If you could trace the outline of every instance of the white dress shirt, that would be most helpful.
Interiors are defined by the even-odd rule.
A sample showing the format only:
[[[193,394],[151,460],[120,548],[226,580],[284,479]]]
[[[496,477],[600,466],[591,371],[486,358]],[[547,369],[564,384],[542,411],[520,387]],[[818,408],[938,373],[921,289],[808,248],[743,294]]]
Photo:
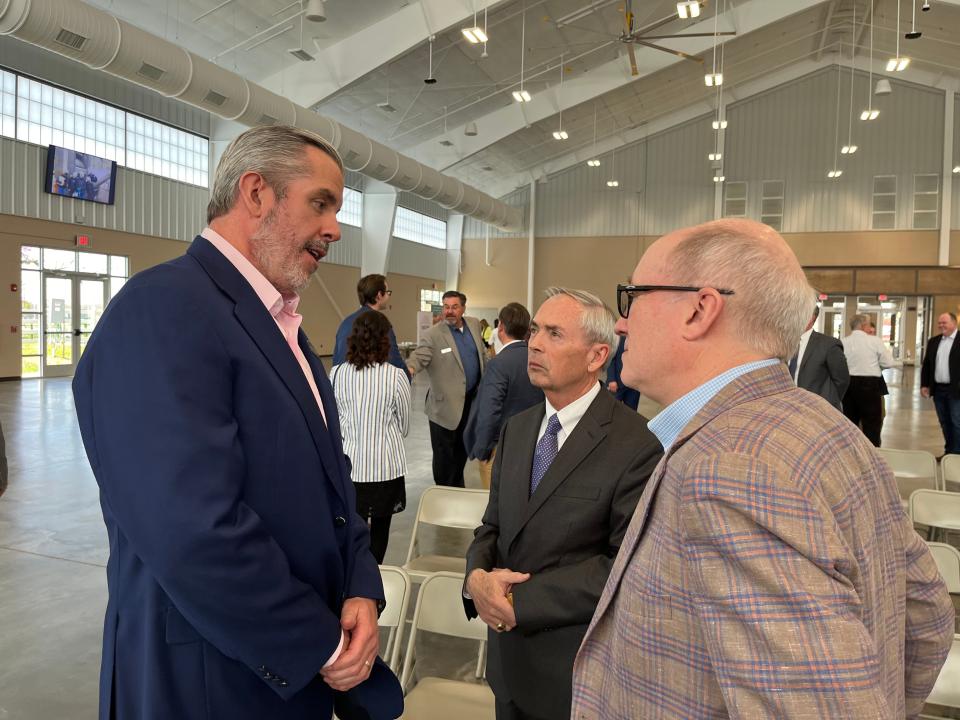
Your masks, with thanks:
[[[599,382],[595,382],[587,392],[579,398],[558,411],[551,404],[549,400],[545,401],[546,410],[537,437],[537,443],[545,433],[549,419],[556,413],[557,417],[562,429],[557,433],[557,447],[559,452],[565,441],[573,431],[601,389]]]
[[[878,337],[870,335],[858,329],[842,339],[843,346],[849,369],[850,376],[881,377],[883,368],[902,367],[902,363],[894,359],[890,350],[884,342]]]
[[[812,327],[804,332],[801,336],[794,374],[794,382],[796,383],[799,372],[805,351],[812,333],[813,329]]]
[[[935,364],[935,382],[941,384],[949,384],[951,379],[949,368],[949,357],[957,332],[956,328],[950,336],[942,336],[938,346]]]

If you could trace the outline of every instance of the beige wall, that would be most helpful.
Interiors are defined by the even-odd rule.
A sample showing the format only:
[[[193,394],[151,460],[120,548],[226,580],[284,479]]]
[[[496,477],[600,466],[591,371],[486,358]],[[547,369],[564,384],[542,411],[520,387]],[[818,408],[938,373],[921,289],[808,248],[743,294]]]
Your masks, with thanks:
[[[129,256],[131,274],[184,254],[189,245],[179,241],[0,214],[0,378],[19,377],[21,369],[20,302],[20,246],[25,245],[70,249],[74,247],[74,236],[81,233],[90,235],[92,242],[91,251]],[[320,355],[332,354],[337,328],[343,315],[353,312],[358,306],[356,286],[360,276],[358,268],[323,263],[315,279],[304,292],[300,305],[304,320],[303,327]],[[443,280],[388,273],[388,283],[392,291],[391,304],[386,313],[394,325],[398,341],[416,340],[416,320],[421,289],[443,289]],[[9,289],[14,283],[18,286],[17,292]]]
[[[936,267],[938,255],[938,231],[884,231],[880,232],[800,233],[785,235],[815,287],[829,293],[875,293],[937,295],[960,294],[960,270]],[[657,238],[628,236],[595,238],[584,237],[537,238],[534,280],[535,306],[539,304],[544,289],[550,285],[565,285],[592,290],[614,307],[615,284],[623,282],[632,271],[643,252]],[[482,238],[464,240],[464,263],[460,281],[460,289],[472,299],[477,296],[483,306],[500,307],[508,301],[526,298],[526,262],[527,242],[525,238],[491,238],[491,267],[484,265]],[[951,240],[951,261],[960,265],[960,231],[954,231]]]

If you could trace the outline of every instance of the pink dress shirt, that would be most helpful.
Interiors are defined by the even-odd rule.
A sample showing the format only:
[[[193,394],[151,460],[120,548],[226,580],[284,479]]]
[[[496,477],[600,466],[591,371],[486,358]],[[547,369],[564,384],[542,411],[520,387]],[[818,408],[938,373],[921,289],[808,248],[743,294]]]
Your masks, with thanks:
[[[297,340],[299,328],[302,322],[302,316],[296,312],[300,297],[295,294],[284,297],[242,253],[215,231],[208,227],[201,232],[201,236],[207,240],[224,255],[249,283],[274,320],[298,362],[313,394],[325,424],[326,420],[325,412],[313,374]],[[341,639],[337,648],[324,665],[326,667],[332,664],[343,650],[345,637],[341,631]]]

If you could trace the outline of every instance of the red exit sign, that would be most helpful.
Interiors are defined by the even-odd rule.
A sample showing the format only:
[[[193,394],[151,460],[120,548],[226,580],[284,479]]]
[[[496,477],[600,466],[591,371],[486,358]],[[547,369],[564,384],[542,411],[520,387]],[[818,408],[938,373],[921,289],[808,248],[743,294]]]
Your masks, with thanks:
[[[77,235],[75,238],[75,245],[78,247],[89,247],[91,244],[90,236],[86,235]]]

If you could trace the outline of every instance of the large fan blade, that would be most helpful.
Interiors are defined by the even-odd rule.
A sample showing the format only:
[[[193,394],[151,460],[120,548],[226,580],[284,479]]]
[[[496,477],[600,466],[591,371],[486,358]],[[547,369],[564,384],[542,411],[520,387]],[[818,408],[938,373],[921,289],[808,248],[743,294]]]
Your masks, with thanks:
[[[631,42],[642,45],[661,51],[676,55],[684,59],[700,63],[704,62],[703,58],[691,55],[684,52],[648,42],[642,39],[637,38]]]
[[[644,35],[638,39],[649,40],[676,39],[720,36],[735,36],[737,35],[736,31],[723,31],[715,33],[710,32],[700,33],[689,33],[670,35]],[[633,36],[629,39],[632,40]]]
[[[635,77],[639,76],[639,72],[636,60],[635,51],[633,44],[628,44],[628,51],[631,70],[631,75]]]

